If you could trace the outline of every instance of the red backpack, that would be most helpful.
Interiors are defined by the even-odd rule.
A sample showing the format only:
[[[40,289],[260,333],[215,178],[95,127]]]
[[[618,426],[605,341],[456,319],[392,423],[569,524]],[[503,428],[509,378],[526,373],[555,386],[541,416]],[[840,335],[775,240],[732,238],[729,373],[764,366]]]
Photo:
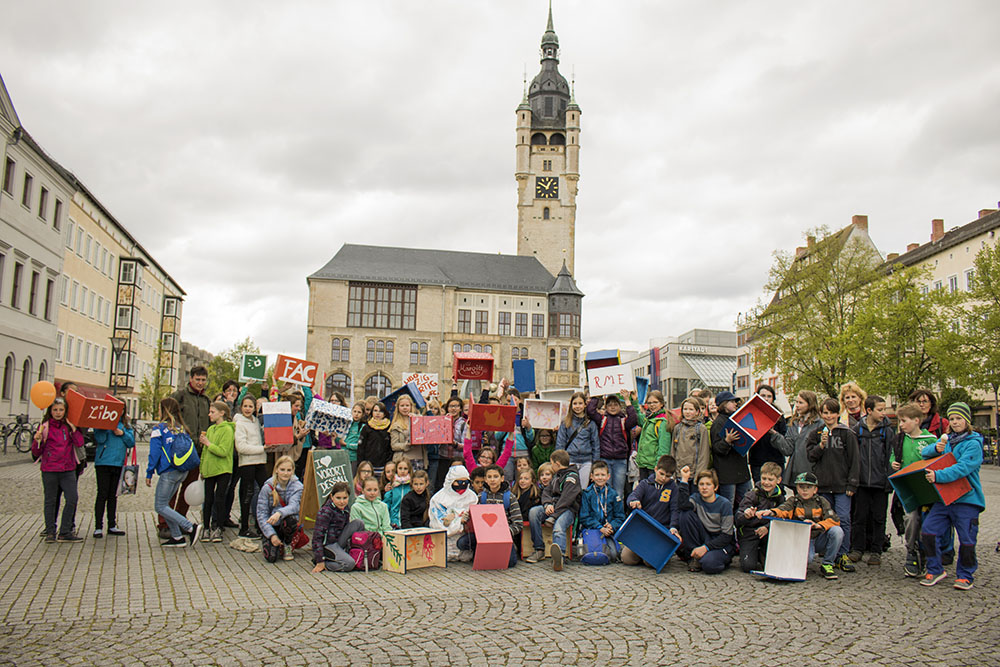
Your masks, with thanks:
[[[354,533],[351,538],[349,554],[354,561],[356,569],[367,571],[380,569],[382,556],[382,538],[377,532],[369,531],[359,531]]]

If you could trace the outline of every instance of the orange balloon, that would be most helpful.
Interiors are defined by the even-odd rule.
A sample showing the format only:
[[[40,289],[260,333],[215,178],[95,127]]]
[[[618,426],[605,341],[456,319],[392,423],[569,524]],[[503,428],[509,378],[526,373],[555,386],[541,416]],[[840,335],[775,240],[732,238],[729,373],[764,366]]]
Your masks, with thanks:
[[[32,387],[30,393],[30,397],[33,404],[40,410],[44,410],[52,404],[56,397],[56,389],[52,382],[44,381],[38,381]]]

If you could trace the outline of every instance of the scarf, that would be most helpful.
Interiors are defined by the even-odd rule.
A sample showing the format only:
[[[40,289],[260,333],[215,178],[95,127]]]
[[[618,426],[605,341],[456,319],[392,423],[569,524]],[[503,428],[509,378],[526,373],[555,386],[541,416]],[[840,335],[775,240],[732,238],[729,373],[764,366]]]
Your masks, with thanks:
[[[405,476],[396,476],[393,481],[393,487],[400,486],[406,484],[410,484],[411,480],[410,474]]]
[[[372,429],[379,430],[385,430],[389,425],[389,419],[385,418],[379,419],[372,418],[368,420],[368,424]]]
[[[681,421],[685,426],[692,427],[697,424],[702,422],[700,419],[691,419],[683,418]]]

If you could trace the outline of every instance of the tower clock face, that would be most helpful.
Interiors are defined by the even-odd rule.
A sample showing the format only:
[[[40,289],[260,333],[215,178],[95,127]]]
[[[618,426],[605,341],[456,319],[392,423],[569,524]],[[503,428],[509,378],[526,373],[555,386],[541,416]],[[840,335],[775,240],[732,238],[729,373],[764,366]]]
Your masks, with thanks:
[[[557,177],[536,177],[535,190],[535,197],[538,199],[553,199],[558,198],[559,182]]]

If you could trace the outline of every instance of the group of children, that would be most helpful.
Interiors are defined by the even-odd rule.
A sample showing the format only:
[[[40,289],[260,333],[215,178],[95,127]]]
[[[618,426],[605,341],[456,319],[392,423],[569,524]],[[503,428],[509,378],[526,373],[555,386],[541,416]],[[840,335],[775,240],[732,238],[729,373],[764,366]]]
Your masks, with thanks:
[[[417,410],[407,395],[397,401],[391,419],[385,405],[373,398],[352,405],[353,423],[345,436],[308,431],[303,421],[312,397],[308,390],[285,395],[294,405],[296,447],[277,455],[264,446],[259,400],[233,384],[207,408],[209,426],[192,438],[178,402],[170,397],[161,402],[161,422],[152,432],[146,483],[159,474],[154,505],[169,529],[162,546],[189,546],[201,539],[220,542],[230,521],[227,497],[240,481],[240,537],[260,537],[266,560],[292,559],[292,548],[306,540],[299,524],[304,462],[309,447],[348,449],[355,479],[337,484],[322,502],[311,541],[315,570],[349,571],[365,562],[365,549],[390,530],[427,526],[447,531],[449,558],[470,562],[477,547],[468,509],[476,503],[503,504],[513,544],[509,565],[551,558],[554,569],[562,569],[571,532],[576,538],[576,554],[584,563],[641,565],[640,556],[614,539],[630,511],[642,509],[681,541],[676,553],[692,571],[722,572],[736,557],[743,572],[760,570],[766,557],[771,516],[811,523],[810,552],[822,554],[821,573],[828,580],[853,570],[867,552],[869,566],[877,566],[886,547],[891,474],[912,463],[951,452],[957,463],[925,474],[930,483],[967,479],[972,490],[950,505],[939,503],[905,512],[892,504],[907,550],[904,573],[932,586],[945,577],[944,565],[953,559],[953,532],[959,539],[955,588],[972,587],[978,514],[986,507],[978,474],[982,458],[982,437],[972,429],[970,408],[962,402],[949,406],[946,423],[937,416],[932,394],[920,389],[898,411],[898,432],[885,415],[885,400],[848,383],[839,397],[820,401],[813,392],[799,391],[790,420],[781,419],[746,455],[733,448],[738,435],[729,420],[740,404],[731,392],[685,398],[675,418],[659,391],[651,391],[641,407],[634,394],[589,398],[582,392],[573,394],[565,420],[557,430],[535,429],[522,417],[514,433],[471,432],[466,419],[468,404],[454,394],[443,405],[429,400],[426,414],[450,414],[454,426],[452,443],[417,447],[410,442],[409,417]],[[45,535],[53,541],[74,541],[75,479],[80,433],[65,421],[65,402],[59,398],[47,412],[32,449],[40,459],[46,496]],[[93,435],[104,448],[98,459],[98,511],[94,537],[102,537],[102,511],[107,510],[109,534],[117,534],[112,489],[134,439],[126,417],[117,429]],[[205,490],[202,527],[170,505],[190,473],[186,457],[196,453]],[[485,391],[480,400],[521,404],[517,389],[504,387],[498,396]],[[56,530],[55,515],[60,493],[67,501],[62,524]],[[775,390],[763,384],[757,393],[773,403]],[[531,549],[521,552],[521,532],[529,530]],[[347,405],[336,393],[330,400]],[[546,527],[552,534],[546,549]]]

